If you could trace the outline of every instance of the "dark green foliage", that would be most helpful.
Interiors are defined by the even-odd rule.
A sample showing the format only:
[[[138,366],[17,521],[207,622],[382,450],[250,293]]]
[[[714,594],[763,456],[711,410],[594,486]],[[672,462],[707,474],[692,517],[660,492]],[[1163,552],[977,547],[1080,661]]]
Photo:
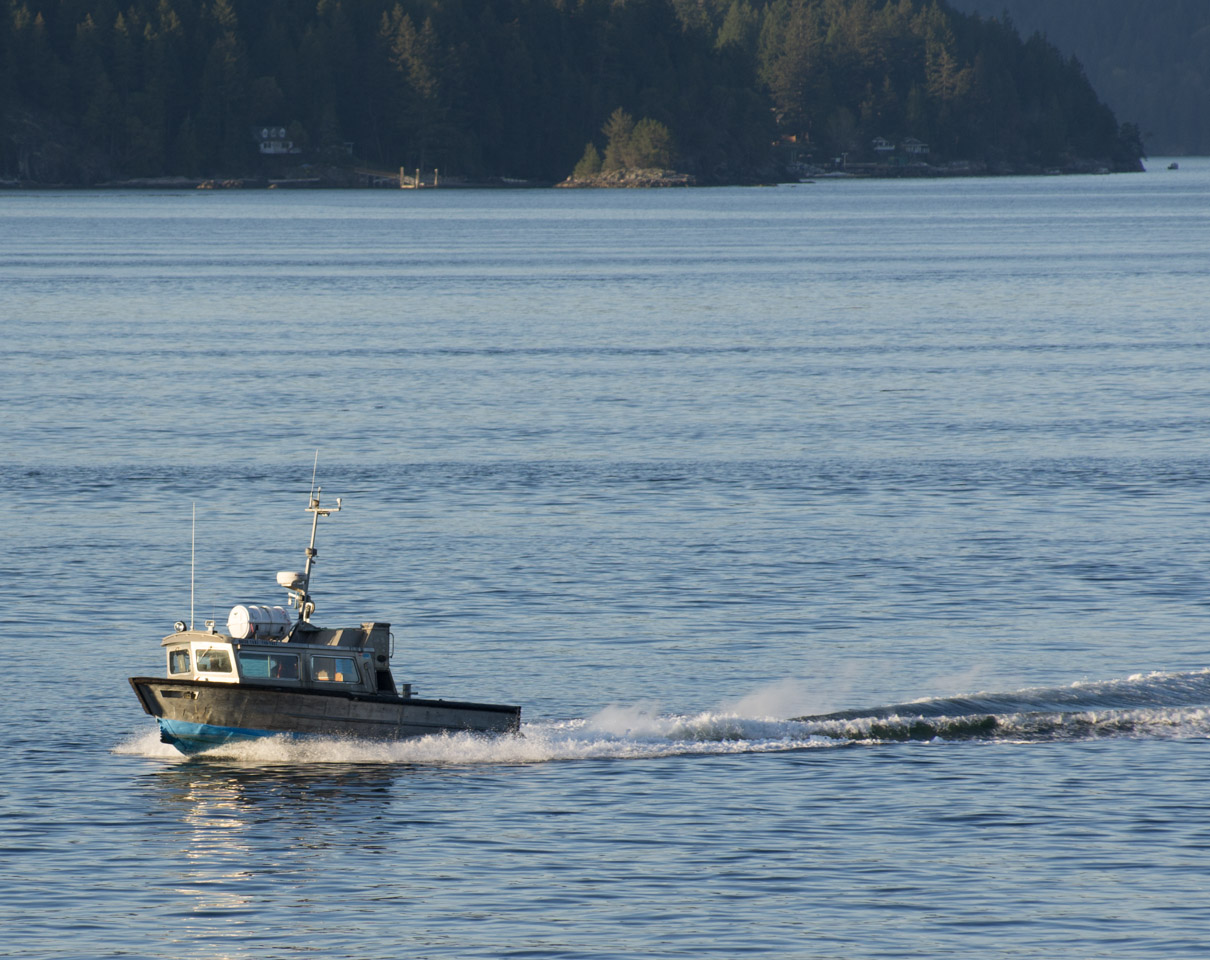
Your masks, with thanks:
[[[950,0],[953,7],[991,19],[1007,16],[1025,36],[1039,32],[1064,53],[1079,57],[1096,89],[1119,117],[1136,124],[1152,153],[1210,155],[1210,4],[1204,0],[1017,0]]]
[[[929,0],[0,0],[0,176],[51,182],[91,182],[112,177],[173,174],[232,177],[281,170],[301,159],[390,170],[439,167],[444,176],[517,177],[554,181],[595,162],[583,145],[616,119],[643,118],[601,140],[604,167],[672,166],[707,182],[734,182],[775,175],[778,140],[821,162],[839,151],[867,157],[873,137],[925,139],[936,158],[1051,165],[1085,157],[1126,162],[1138,139],[1098,102],[1079,68],[1038,39],[1024,43],[1006,27],[957,14]],[[264,126],[285,127],[306,156],[289,160],[262,158],[251,131]]]
[[[606,142],[604,157],[599,163],[599,169],[607,172],[626,169],[668,168],[673,164],[674,146],[670,132],[664,124],[646,117],[636,123],[628,113],[619,107],[612,114],[602,129]],[[597,154],[591,142],[589,146],[592,157]],[[591,157],[587,149],[581,165]]]
[[[627,166],[632,169],[651,168],[668,168],[672,166],[675,151],[672,137],[667,127],[663,124],[649,118],[643,118],[636,124],[629,143],[623,153]]]
[[[592,177],[600,173],[602,168],[602,159],[594,144],[590,141],[586,146],[584,154],[576,165],[572,174],[574,178],[583,179]]]
[[[1066,166],[1083,159],[1111,163],[1119,151],[1116,120],[1098,100],[1080,69],[1039,38],[1024,42],[1006,25],[957,14],[935,0],[775,0],[767,5],[757,48],[763,79],[772,98],[783,134],[813,147],[816,160],[841,153],[870,161],[874,137],[898,144],[911,137],[929,144],[931,160],[967,160],[1014,168]]]

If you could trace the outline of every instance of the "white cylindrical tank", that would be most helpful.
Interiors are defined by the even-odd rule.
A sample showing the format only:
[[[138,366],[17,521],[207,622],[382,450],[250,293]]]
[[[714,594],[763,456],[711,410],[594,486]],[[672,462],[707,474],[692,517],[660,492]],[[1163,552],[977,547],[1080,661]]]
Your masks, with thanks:
[[[227,625],[228,634],[235,639],[279,639],[285,636],[291,625],[289,613],[282,607],[250,604],[233,606],[228,618]]]

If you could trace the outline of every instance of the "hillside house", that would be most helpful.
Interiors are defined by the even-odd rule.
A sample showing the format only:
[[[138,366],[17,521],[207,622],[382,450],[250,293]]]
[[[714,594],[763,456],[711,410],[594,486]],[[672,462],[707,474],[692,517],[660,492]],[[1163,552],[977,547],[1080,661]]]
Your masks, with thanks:
[[[298,154],[302,152],[287,136],[286,128],[276,127],[254,127],[252,133],[253,137],[258,143],[259,152],[263,155],[285,155]]]

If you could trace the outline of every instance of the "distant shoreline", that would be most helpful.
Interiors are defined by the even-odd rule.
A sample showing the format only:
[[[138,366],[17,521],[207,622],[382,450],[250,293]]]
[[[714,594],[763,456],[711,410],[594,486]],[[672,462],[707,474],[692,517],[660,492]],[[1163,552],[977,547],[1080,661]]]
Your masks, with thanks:
[[[1070,176],[1146,172],[1142,161],[1129,169],[1115,168],[1096,162],[1081,162],[1064,167],[1036,168],[989,167],[985,164],[957,162],[942,166],[921,163],[902,166],[855,163],[839,169],[808,167],[780,178],[733,183],[701,184],[692,175],[670,171],[641,170],[609,173],[586,178],[569,178],[559,182],[513,179],[467,180],[453,177],[442,180],[438,185],[422,183],[418,186],[410,182],[401,186],[383,179],[362,184],[328,177],[290,178],[237,177],[172,177],[132,178],[91,184],[45,183],[9,179],[0,181],[0,190],[250,190],[271,189],[294,190],[366,190],[417,189],[421,190],[480,189],[520,190],[545,189],[661,189],[678,187],[758,186],[775,184],[857,179],[959,179],[1022,176]]]

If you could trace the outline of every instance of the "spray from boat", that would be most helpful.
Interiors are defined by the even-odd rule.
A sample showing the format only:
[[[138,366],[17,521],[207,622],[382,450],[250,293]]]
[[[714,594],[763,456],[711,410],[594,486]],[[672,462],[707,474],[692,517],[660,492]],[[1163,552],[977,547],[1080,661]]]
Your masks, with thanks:
[[[293,738],[283,735],[221,745],[199,755],[200,761],[269,764],[341,763],[427,766],[542,763],[568,761],[654,759],[683,756],[721,756],[900,745],[907,741],[941,748],[952,743],[996,743],[1079,742],[1108,738],[1145,740],[1202,738],[1210,736],[1210,669],[1195,672],[1143,674],[1116,680],[1074,683],[1068,686],[924,699],[906,703],[792,718],[740,713],[729,707],[683,715],[663,712],[657,704],[611,705],[586,718],[528,721],[516,737],[486,737],[468,732],[447,733],[393,742],[334,737]],[[115,753],[191,763],[149,731],[115,748]],[[792,684],[783,681],[745,697],[752,702],[784,696]]]

